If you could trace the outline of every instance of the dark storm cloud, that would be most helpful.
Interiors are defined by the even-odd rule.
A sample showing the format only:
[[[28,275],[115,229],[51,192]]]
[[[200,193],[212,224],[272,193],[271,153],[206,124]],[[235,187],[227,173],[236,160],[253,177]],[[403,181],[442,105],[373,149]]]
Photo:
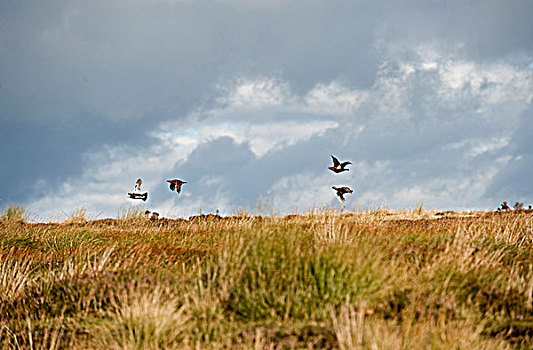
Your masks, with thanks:
[[[255,208],[258,198],[268,198],[272,195],[271,188],[281,176],[291,176],[301,172],[326,173],[330,160],[330,156],[325,150],[335,148],[333,134],[329,133],[325,136],[315,136],[308,140],[298,142],[293,145],[285,147],[280,151],[271,151],[259,158],[251,152],[248,143],[238,144],[230,137],[222,137],[207,143],[199,147],[191,153],[186,163],[180,164],[173,169],[172,174],[183,174],[184,178],[190,179],[190,191],[203,197],[207,205],[211,194],[220,188],[235,200],[233,210],[240,208]],[[203,184],[202,179],[219,179],[211,185]],[[302,184],[301,191],[307,191],[306,185]],[[210,209],[206,205],[205,209]]]
[[[230,209],[228,208],[216,208],[216,203],[212,203],[209,199],[219,190],[236,200],[232,204],[235,210],[240,207],[249,207],[253,205],[261,187],[261,179],[255,176],[256,170],[254,166],[257,160],[246,144],[237,145],[231,137],[222,137],[200,146],[191,153],[187,162],[176,167],[171,172],[175,174],[180,174],[189,181],[190,185],[187,190],[204,198],[204,209],[211,211],[218,209]]]
[[[15,2],[2,4],[2,80],[4,94],[25,104],[26,98],[39,100],[44,108],[34,108],[30,111],[37,116],[64,118],[59,112],[74,111],[82,107],[108,117],[121,118],[139,117],[147,110],[162,108],[178,112],[188,100],[197,106],[214,82],[240,74],[279,74],[291,83],[296,92],[308,90],[318,82],[342,79],[350,86],[367,87],[372,83],[380,59],[379,42],[408,46],[427,41],[439,41],[443,45],[463,44],[466,51],[474,51],[480,59],[489,54],[503,57],[513,52],[531,53],[532,26],[530,22],[533,6],[529,1],[502,2],[492,1],[440,3],[421,1],[401,2],[292,2],[262,3],[195,1],[98,1],[69,3],[49,1],[39,3]]]
[[[96,116],[84,115],[78,118],[72,118],[59,121],[50,121],[38,119],[33,123],[29,124],[16,120],[3,121],[0,133],[0,157],[3,165],[0,174],[0,182],[3,186],[2,195],[3,202],[22,202],[28,199],[48,195],[59,185],[70,177],[79,176],[87,164],[86,153],[100,151],[104,145],[111,146],[129,146],[142,147],[152,141],[151,137],[146,134],[143,130],[156,127],[163,117],[154,113],[146,120],[134,120],[128,123],[128,127],[124,129],[124,123],[112,120],[106,120]],[[36,186],[36,182],[45,180],[46,186]]]
[[[5,30],[2,36],[2,78],[8,99],[35,100],[29,110],[35,117],[62,118],[65,113],[75,114],[80,107],[113,118],[137,118],[148,109],[164,108],[179,113],[188,100],[197,106],[215,81],[239,74],[262,74],[281,73],[297,86],[308,89],[318,81],[325,81],[345,76],[358,83],[362,80],[371,83],[375,63],[371,55],[373,16],[349,6],[328,6],[316,2],[303,12],[299,4],[284,4],[280,6],[250,6],[201,1],[197,2],[95,2],[48,4],[42,3],[26,8],[16,3],[13,8],[5,7]]]

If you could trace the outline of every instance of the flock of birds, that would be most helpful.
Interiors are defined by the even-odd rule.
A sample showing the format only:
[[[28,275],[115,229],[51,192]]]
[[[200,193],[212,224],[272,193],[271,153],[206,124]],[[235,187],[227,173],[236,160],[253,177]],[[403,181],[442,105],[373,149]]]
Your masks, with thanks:
[[[135,184],[134,191],[128,193],[128,198],[133,199],[138,199],[146,201],[148,197],[148,192],[141,193],[141,186],[143,182],[141,178],[138,178]],[[346,168],[349,164],[353,164],[349,160],[341,163],[335,156],[331,155],[331,157],[334,165],[327,168],[337,174],[346,171],[350,170]],[[343,204],[345,201],[344,195],[353,193],[353,190],[346,186],[339,187],[333,186],[332,187],[336,192],[338,199]],[[166,180],[169,184],[170,191],[175,191],[179,194],[183,185],[188,182],[182,180],[176,179],[171,180]],[[151,212],[147,211],[147,215]]]
[[[332,155],[331,156],[334,165],[327,168],[329,169],[335,173],[341,173],[345,171],[349,171],[350,170],[346,168],[347,165],[352,164],[351,162],[347,161],[341,163],[337,158]],[[346,186],[341,187],[337,187],[333,186],[332,187],[336,192],[338,198],[341,203],[344,203],[345,200],[344,195],[353,193],[353,190]]]
[[[127,194],[130,199],[138,199],[146,201],[148,197],[148,192],[141,193],[142,178],[138,178],[135,184],[134,191]],[[331,155],[333,165],[327,168],[337,174],[350,170],[345,167],[353,163],[349,161],[340,162],[335,156]],[[347,186],[338,187],[332,186],[336,193],[338,200],[342,203],[346,202],[344,196],[348,194],[352,194],[354,191]],[[175,191],[179,194],[181,191],[183,185],[188,182],[178,179],[165,180],[169,185],[170,191]],[[505,200],[497,210],[498,211],[505,211],[512,210]],[[151,219],[156,221],[160,213],[148,211],[144,213],[149,216],[152,213]],[[524,204],[517,201],[513,208],[519,211],[524,210]],[[531,211],[533,210],[531,205],[529,205],[527,211]]]

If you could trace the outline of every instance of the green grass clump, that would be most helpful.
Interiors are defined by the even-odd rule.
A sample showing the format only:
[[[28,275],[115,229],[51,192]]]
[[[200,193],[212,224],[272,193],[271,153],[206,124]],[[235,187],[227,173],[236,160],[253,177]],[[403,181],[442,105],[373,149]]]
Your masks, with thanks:
[[[378,261],[362,260],[352,251],[344,249],[341,244],[317,245],[308,233],[301,234],[297,232],[262,232],[246,242],[245,254],[238,256],[231,256],[232,260],[224,263],[228,266],[222,278],[229,278],[228,284],[230,288],[226,308],[242,319],[256,321],[271,319],[285,320],[290,319],[325,319],[325,307],[329,305],[339,307],[348,297],[353,299],[364,295],[368,296],[378,292],[387,277],[373,269]],[[379,255],[374,250],[376,260],[380,260]],[[221,266],[219,262],[211,262],[215,266]]]
[[[15,205],[17,204],[13,204],[8,207],[3,209],[2,214],[0,217],[1,222],[2,221],[20,221],[20,222],[24,221],[25,215],[25,209],[23,206]]]
[[[125,213],[121,218],[88,221],[77,216],[62,223],[38,224],[2,219],[0,225],[0,348],[119,349],[171,349],[178,348],[285,349],[308,348],[333,349],[528,349],[533,346],[533,250],[532,215],[527,213],[457,213],[437,216],[421,207],[415,211],[393,212],[384,210],[339,214],[328,210],[276,218],[257,217],[249,214],[227,218],[200,216],[187,220],[148,220],[137,212]]]

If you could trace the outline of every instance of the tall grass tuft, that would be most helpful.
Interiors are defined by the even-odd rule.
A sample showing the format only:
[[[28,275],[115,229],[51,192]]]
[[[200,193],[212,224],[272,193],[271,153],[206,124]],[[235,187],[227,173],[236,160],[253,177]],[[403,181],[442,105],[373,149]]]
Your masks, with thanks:
[[[25,208],[20,205],[12,204],[8,207],[2,210],[2,214],[0,217],[0,222],[4,221],[5,222],[23,222],[25,219]]]
[[[28,284],[32,277],[31,274],[32,272],[31,261],[28,260],[24,261],[19,261],[14,259],[14,250],[12,249],[5,252],[0,252],[0,304],[4,305],[10,302],[22,294],[26,285]],[[0,312],[4,308],[0,305]]]
[[[146,208],[138,207],[130,207],[125,209],[121,209],[118,213],[118,219],[124,223],[139,223],[145,221],[148,217],[149,216],[145,215]]]
[[[165,349],[176,348],[184,339],[187,330],[186,325],[188,318],[186,305],[179,306],[176,297],[158,288],[146,289],[137,288],[124,291],[119,295],[111,310],[106,313],[103,321],[98,322],[93,326],[95,330],[89,342],[92,348],[109,349]]]
[[[87,212],[87,208],[83,207],[79,207],[79,208],[74,209],[71,213],[67,215],[67,219],[63,221],[66,224],[84,224],[88,222],[88,221],[86,217]]]
[[[343,350],[360,349],[477,349],[512,349],[501,337],[494,339],[487,339],[483,334],[483,324],[471,319],[459,320],[449,320],[439,315],[435,321],[417,319],[410,317],[398,320],[388,320],[375,317],[371,309],[364,302],[354,306],[347,302],[338,312],[331,310],[331,317],[339,349]]]

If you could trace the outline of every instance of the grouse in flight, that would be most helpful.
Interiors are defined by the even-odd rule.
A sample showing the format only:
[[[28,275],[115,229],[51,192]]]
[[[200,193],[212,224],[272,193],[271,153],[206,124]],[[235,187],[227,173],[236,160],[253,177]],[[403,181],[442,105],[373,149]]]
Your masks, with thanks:
[[[143,193],[143,194],[135,192],[131,192],[133,193],[128,193],[128,197],[132,199],[140,199],[144,201],[146,201],[148,197],[148,192]]]
[[[333,166],[328,167],[328,169],[332,170],[333,172],[338,173],[345,171],[349,171],[349,169],[345,168],[347,165],[352,164],[352,163],[348,161],[341,163],[340,163],[338,159],[332,155],[331,156],[331,157],[333,161]]]
[[[148,192],[143,193],[139,193],[141,192],[141,189],[142,181],[140,177],[139,179],[137,179],[134,189],[134,191],[130,193],[128,193],[128,197],[132,199],[141,199],[144,201],[146,201],[148,197]]]
[[[170,190],[172,191],[176,190],[177,193],[180,193],[182,185],[188,182],[176,179],[172,179],[174,180],[167,180],[168,183],[170,183]]]
[[[137,179],[134,189],[134,192],[140,192],[141,190],[142,181],[140,177],[139,179]]]
[[[333,189],[337,191],[337,193],[336,193],[340,202],[343,203],[344,203],[345,200],[344,195],[353,193],[353,189],[352,191],[349,187],[343,186],[345,187],[338,187],[332,186]]]

